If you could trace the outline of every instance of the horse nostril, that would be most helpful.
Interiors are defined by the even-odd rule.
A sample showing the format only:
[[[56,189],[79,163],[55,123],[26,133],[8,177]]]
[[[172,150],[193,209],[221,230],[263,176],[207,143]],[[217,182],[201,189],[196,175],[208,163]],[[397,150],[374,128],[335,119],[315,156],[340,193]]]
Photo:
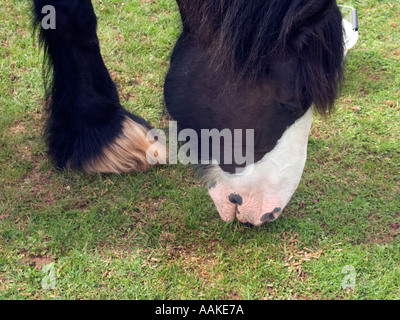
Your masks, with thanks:
[[[264,215],[263,215],[261,219],[261,222],[272,222],[276,220],[276,218],[274,214],[275,213],[268,213]]]
[[[243,203],[243,198],[238,194],[231,194],[229,197],[229,201],[234,204],[242,205]]]
[[[268,222],[272,222],[276,220],[277,218],[278,217],[274,214],[281,212],[281,208],[275,208],[273,212],[271,213],[267,213],[261,217],[261,222],[263,223]]]

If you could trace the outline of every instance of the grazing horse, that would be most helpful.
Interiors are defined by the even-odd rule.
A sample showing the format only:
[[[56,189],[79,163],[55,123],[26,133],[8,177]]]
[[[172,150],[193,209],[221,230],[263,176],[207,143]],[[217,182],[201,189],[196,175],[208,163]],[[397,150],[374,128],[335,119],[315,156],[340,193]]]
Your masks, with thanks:
[[[207,146],[196,153],[201,176],[208,186],[210,194],[223,221],[232,221],[237,217],[239,221],[257,226],[275,220],[286,206],[299,184],[306,160],[308,138],[314,110],[324,115],[332,110],[343,75],[344,45],[343,40],[342,16],[335,0],[177,0],[182,19],[183,30],[172,53],[170,68],[165,80],[164,93],[166,108],[177,124],[179,132],[189,129],[198,134],[196,139],[188,141],[193,145]],[[49,102],[46,135],[49,155],[57,167],[82,170],[90,173],[101,172],[113,172],[117,173],[146,170],[167,152],[164,142],[148,138],[151,127],[144,119],[130,113],[121,106],[116,88],[103,62],[96,32],[97,23],[91,0],[34,0],[34,19],[52,76],[47,92]],[[219,136],[221,145],[215,152],[211,137],[203,137],[204,130],[219,132],[239,130],[240,134],[229,140]],[[57,17],[55,29],[42,29],[43,9],[46,5],[54,6]],[[236,154],[242,155],[251,149],[251,161],[244,164]],[[245,138],[244,132],[252,132],[250,141]],[[154,160],[147,157],[152,146]]]

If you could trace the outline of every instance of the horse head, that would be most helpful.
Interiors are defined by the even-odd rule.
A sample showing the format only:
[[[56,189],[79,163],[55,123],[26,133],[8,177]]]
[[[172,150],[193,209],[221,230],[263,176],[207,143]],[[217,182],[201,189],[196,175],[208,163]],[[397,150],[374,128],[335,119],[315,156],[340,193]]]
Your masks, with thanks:
[[[177,43],[171,59],[171,66],[165,82],[165,99],[168,110],[181,129],[192,128],[199,134],[197,145],[205,145],[200,132],[205,129],[253,131],[253,139],[224,140],[217,156],[209,154],[211,149],[199,151],[201,173],[209,188],[209,192],[223,220],[232,221],[237,217],[239,221],[257,226],[276,219],[288,203],[299,184],[306,160],[308,138],[312,121],[313,110],[325,115],[332,109],[343,74],[344,46],[341,13],[334,0],[318,0],[248,1],[244,0],[195,2],[182,0],[179,3],[183,22],[183,32]],[[237,162],[234,153],[252,150],[252,161],[244,163]]]

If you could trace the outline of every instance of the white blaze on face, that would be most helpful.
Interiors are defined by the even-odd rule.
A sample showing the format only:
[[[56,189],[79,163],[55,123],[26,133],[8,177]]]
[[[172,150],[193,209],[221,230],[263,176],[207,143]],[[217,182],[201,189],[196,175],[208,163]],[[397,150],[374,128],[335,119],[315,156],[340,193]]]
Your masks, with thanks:
[[[218,166],[213,166],[208,175],[208,180],[215,182],[210,185],[209,193],[212,197],[221,217],[225,221],[233,221],[235,216],[242,222],[258,226],[266,222],[274,221],[286,206],[300,183],[306,160],[308,139],[312,122],[312,107],[305,114],[286,130],[274,149],[264,156],[262,160],[253,165],[246,168],[242,174],[230,174],[225,172]]]

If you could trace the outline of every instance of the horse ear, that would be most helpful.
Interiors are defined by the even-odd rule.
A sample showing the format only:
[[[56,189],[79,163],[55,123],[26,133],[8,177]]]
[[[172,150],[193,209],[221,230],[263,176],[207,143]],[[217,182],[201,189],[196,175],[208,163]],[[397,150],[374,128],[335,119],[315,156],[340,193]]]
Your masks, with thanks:
[[[301,46],[302,36],[306,30],[312,27],[325,18],[334,5],[336,6],[336,0],[305,0],[301,1],[297,1],[293,2],[283,20],[283,26],[280,38],[284,47],[291,44],[291,45],[296,44]]]

